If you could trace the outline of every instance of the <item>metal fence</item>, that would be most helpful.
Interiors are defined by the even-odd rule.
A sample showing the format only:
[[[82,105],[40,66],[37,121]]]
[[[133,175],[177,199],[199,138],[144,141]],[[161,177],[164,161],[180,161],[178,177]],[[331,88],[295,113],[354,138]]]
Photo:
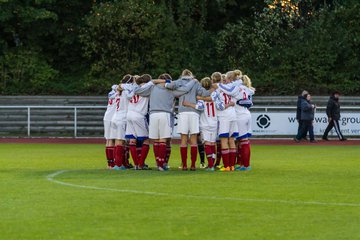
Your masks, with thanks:
[[[23,106],[0,106],[0,109],[27,109],[27,136],[31,138],[31,114],[33,109],[73,109],[73,129],[74,127],[73,137],[78,138],[78,109],[106,109],[106,106],[50,106]],[[296,112],[296,107],[290,106],[254,106],[251,111],[258,112],[273,112],[292,111]],[[360,112],[360,106],[341,106],[342,111],[353,112]],[[317,107],[317,110],[324,112],[327,107]]]

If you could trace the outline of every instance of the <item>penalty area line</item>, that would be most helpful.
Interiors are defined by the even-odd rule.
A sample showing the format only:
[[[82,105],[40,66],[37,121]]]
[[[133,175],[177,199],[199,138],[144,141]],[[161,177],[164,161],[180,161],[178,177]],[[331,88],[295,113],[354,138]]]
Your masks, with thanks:
[[[55,177],[68,172],[73,172],[70,170],[61,170],[50,174],[46,176],[46,179],[51,182],[61,185],[66,186],[77,188],[96,190],[117,192],[126,193],[140,194],[154,196],[165,196],[179,198],[191,198],[195,199],[218,200],[226,200],[244,202],[252,202],[275,203],[279,203],[293,205],[309,205],[332,206],[355,207],[360,207],[360,203],[353,203],[337,202],[339,203],[331,202],[306,201],[290,200],[272,199],[252,198],[242,198],[230,197],[212,196],[190,195],[186,194],[166,193],[160,192],[146,191],[126,189],[120,189],[101,187],[92,186],[69,183],[54,179]],[[72,170],[77,171],[79,170]]]

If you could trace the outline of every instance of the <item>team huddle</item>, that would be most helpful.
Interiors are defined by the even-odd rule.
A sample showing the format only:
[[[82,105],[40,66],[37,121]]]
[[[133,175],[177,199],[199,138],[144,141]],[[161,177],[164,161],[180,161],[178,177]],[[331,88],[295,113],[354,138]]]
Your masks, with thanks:
[[[151,139],[157,168],[161,172],[169,169],[169,161],[171,153],[171,141],[175,115],[175,104],[178,103],[177,130],[181,137],[180,152],[182,163],[181,170],[188,170],[188,144],[190,144],[190,157],[191,161],[190,170],[195,171],[198,149],[201,145],[208,161],[206,171],[232,171],[236,170],[245,171],[251,170],[250,159],[251,116],[250,111],[255,90],[252,86],[250,78],[239,70],[230,71],[225,74],[216,71],[209,77],[204,78],[199,82],[187,68],[182,73],[178,80],[172,81],[172,77],[168,74],[161,74],[156,80],[147,74],[139,76],[125,75],[119,85],[114,85],[108,95],[108,103],[104,118],[104,134],[106,141],[106,156],[108,163],[108,168],[116,170],[125,170],[131,168],[138,170],[146,170],[150,169],[146,163]],[[133,165],[129,162],[130,154],[133,161]],[[221,158],[223,163],[221,167]]]

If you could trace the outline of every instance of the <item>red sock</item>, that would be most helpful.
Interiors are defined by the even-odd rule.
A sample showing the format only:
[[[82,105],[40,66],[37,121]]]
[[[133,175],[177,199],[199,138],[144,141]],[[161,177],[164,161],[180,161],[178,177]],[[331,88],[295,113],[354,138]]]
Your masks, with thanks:
[[[236,158],[236,149],[234,148],[230,148],[229,151],[229,163],[230,167],[231,167],[235,166]]]
[[[134,144],[130,143],[129,146],[130,151],[131,155],[132,158],[135,166],[139,165],[138,164],[138,156],[137,151],[136,144]]]
[[[149,145],[147,144],[143,144],[141,150],[141,154],[139,159],[139,163],[138,163],[140,167],[143,167],[149,151]]]
[[[218,142],[217,141],[216,151],[217,149],[216,154],[216,165],[220,165],[221,159],[221,144]]]
[[[195,168],[196,167],[195,163],[196,164],[198,149],[197,145],[191,145],[191,168]]]
[[[129,162],[130,154],[129,147],[126,143],[126,145],[124,145],[124,164],[125,166],[129,166],[130,163]]]
[[[208,161],[208,168],[212,168],[214,164],[213,151],[213,145],[209,145],[205,144],[205,153],[207,157]]]
[[[124,146],[123,146],[117,145],[119,146],[115,146],[114,150],[115,160],[115,165],[119,167],[123,165],[124,161]]]
[[[164,163],[165,163],[166,153],[166,143],[161,142],[159,145],[159,166],[162,167],[163,167]]]
[[[142,147],[137,146],[136,148],[138,163],[140,161],[141,157],[141,155]]]
[[[180,150],[182,163],[183,167],[187,167],[187,146],[180,146]]]
[[[153,147],[154,154],[157,165],[158,167],[159,163],[159,142],[154,142]]]
[[[168,144],[166,148],[166,159],[165,160],[167,164],[169,161],[169,160],[171,153],[171,144]]]
[[[250,166],[250,158],[251,152],[250,147],[250,143],[247,139],[247,141],[242,142],[241,151],[241,153],[244,165],[246,167]]]
[[[222,149],[221,152],[222,157],[224,166],[225,168],[228,167],[229,167],[229,149]]]
[[[241,141],[238,143],[237,158],[237,165],[238,165],[242,166],[243,164],[243,162],[241,152],[241,146],[242,142]]]
[[[105,150],[106,154],[107,162],[109,167],[113,167],[114,165],[114,147],[112,146],[107,146],[106,148],[106,152]]]

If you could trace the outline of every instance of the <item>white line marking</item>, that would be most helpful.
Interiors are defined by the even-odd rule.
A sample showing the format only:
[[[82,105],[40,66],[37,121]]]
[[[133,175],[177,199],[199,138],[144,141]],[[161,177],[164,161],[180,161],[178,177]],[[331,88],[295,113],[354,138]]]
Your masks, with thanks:
[[[147,191],[134,190],[124,189],[120,189],[108,188],[92,186],[81,185],[70,183],[62,182],[64,181],[55,180],[55,177],[67,172],[71,172],[71,170],[61,170],[48,175],[47,176],[47,180],[61,185],[66,186],[87,189],[99,190],[117,192],[128,193],[149,195],[156,196],[167,196],[172,197],[191,198],[213,200],[226,200],[246,202],[255,202],[276,203],[280,203],[294,205],[312,205],[335,206],[343,206],[356,207],[360,207],[360,203],[347,203],[337,202],[339,203],[331,202],[305,201],[289,200],[264,199],[258,198],[238,198],[232,197],[210,196],[192,195],[167,193]]]

